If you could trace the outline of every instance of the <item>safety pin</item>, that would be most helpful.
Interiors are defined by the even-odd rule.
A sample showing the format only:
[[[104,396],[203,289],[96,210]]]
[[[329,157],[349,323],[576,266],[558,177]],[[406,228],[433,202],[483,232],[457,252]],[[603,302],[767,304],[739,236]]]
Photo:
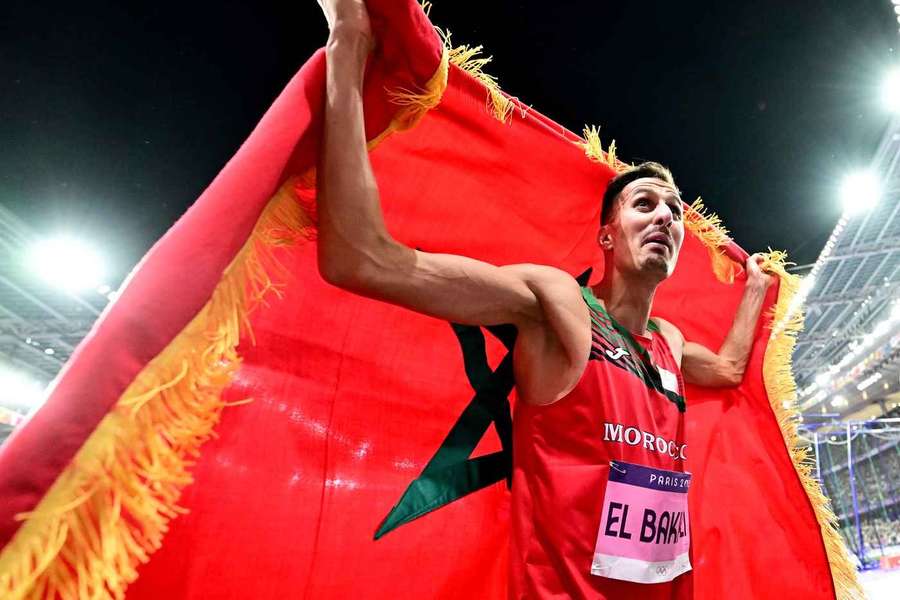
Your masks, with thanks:
[[[617,465],[615,461],[610,461],[610,467],[623,474],[627,474],[627,470],[618,466]]]

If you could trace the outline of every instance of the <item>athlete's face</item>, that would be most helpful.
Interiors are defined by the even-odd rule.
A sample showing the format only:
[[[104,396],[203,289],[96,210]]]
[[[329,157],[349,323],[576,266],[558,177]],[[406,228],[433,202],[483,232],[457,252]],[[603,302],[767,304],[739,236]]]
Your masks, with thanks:
[[[628,184],[618,196],[616,211],[611,220],[601,228],[599,240],[604,250],[611,251],[617,268],[621,271],[654,274],[663,279],[673,272],[684,237],[683,212],[681,199],[677,189],[666,181],[654,178],[640,178]]]

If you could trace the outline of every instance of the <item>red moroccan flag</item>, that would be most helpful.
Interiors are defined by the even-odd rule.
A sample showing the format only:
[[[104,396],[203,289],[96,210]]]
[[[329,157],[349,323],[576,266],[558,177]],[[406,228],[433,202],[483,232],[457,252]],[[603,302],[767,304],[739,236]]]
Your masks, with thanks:
[[[314,176],[324,97],[324,54],[320,51],[300,70],[232,160],[182,219],[153,247],[54,383],[46,403],[0,448],[0,594],[4,598],[502,598],[506,595],[510,406],[515,400],[508,355],[513,329],[461,327],[342,292],[323,283],[316,270]],[[603,188],[620,166],[590,131],[584,140],[500,92],[471,50],[444,44],[413,0],[369,0],[379,46],[368,67],[365,90],[366,128],[389,229],[399,240],[424,250],[464,254],[499,264],[533,262],[602,277],[595,237]],[[781,270],[780,285],[772,287],[744,383],[734,390],[687,390],[695,589],[697,598],[853,598],[861,594],[826,503],[797,446],[790,361],[793,325],[770,335],[772,322],[785,314],[796,284]],[[742,293],[742,253],[714,220],[693,209],[686,214],[690,230],[675,275],[658,290],[654,312],[676,323],[688,338],[718,348]]]

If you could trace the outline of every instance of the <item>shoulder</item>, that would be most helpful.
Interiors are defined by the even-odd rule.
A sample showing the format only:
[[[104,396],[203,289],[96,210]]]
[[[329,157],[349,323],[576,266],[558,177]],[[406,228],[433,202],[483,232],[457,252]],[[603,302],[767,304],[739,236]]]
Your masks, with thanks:
[[[570,288],[579,289],[579,285],[573,276],[566,272],[558,268],[546,265],[527,263],[504,266],[500,268],[516,275],[525,281],[538,284],[548,284],[557,285]]]
[[[680,331],[675,325],[668,321],[659,317],[654,316],[650,318],[659,328],[661,333],[667,338],[672,337],[675,339],[679,339],[683,341],[683,336]]]
[[[542,304],[547,302],[579,305],[583,304],[581,288],[579,284],[573,276],[562,270],[552,266],[536,264],[516,264],[507,266],[501,268],[513,274],[522,281],[535,295]]]
[[[577,383],[583,372],[589,356],[591,340],[590,317],[578,283],[575,278],[563,271],[552,267],[530,264],[504,267],[515,271],[516,276],[524,282],[533,293],[538,305],[538,317],[532,321],[520,323],[514,358],[515,375],[520,396],[526,403],[544,405],[554,402],[567,394]]]
[[[659,328],[660,332],[666,341],[677,363],[680,365],[685,342],[685,338],[679,329],[672,323],[664,319],[657,317],[650,318]]]

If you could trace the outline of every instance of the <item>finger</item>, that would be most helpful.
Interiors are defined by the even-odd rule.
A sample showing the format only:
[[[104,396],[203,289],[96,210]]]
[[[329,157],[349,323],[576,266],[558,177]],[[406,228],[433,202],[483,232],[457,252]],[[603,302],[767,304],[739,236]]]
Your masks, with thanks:
[[[757,266],[757,271],[762,274],[769,275],[774,275],[774,271],[771,269],[771,265],[767,261],[767,257],[765,254],[759,253],[756,260]]]

